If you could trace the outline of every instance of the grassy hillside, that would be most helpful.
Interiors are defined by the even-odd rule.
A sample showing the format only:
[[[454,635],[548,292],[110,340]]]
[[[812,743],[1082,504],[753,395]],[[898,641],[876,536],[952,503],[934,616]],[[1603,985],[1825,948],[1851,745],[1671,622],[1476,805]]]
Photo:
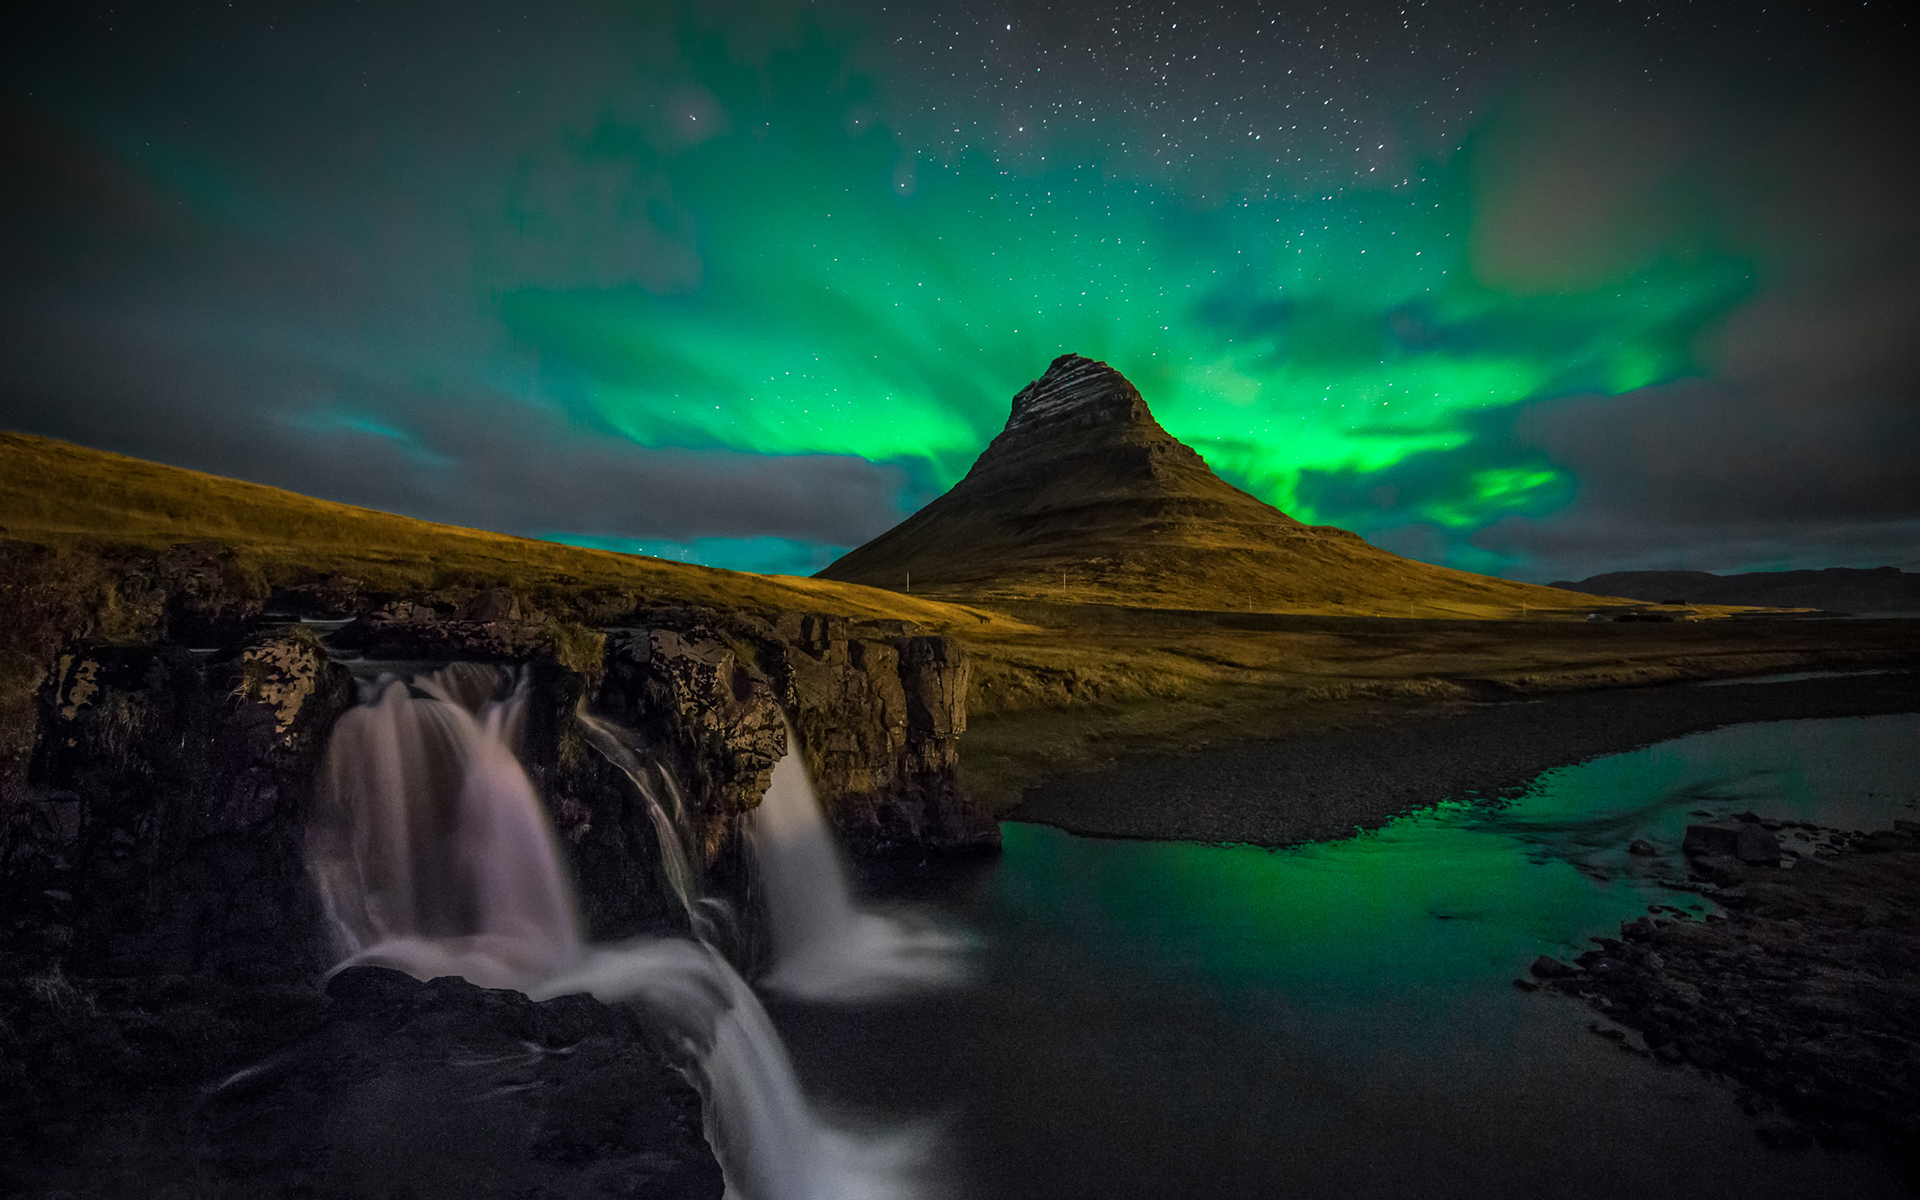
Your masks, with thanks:
[[[453,580],[533,590],[545,586],[611,587],[633,592],[642,602],[827,612],[859,618],[908,620],[939,628],[991,618],[927,599],[817,579],[756,575],[588,549],[427,522],[28,435],[0,432],[0,537],[80,548],[111,543],[153,547],[200,540],[224,542],[275,585],[338,575],[357,577],[370,591],[424,591]]]

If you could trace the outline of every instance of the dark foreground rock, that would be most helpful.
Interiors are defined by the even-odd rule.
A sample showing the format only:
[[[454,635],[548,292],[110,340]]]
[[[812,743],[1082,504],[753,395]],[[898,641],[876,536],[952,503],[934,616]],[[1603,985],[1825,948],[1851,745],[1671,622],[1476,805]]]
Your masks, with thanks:
[[[1613,1021],[1639,1032],[1652,1056],[1667,1064],[1690,1064],[1738,1085],[1764,1139],[1788,1146],[1815,1139],[1842,1146],[1878,1145],[1906,1159],[1913,1177],[1920,1182],[1920,826],[1904,825],[1900,831],[1852,835],[1821,831],[1824,848],[1789,869],[1745,864],[1730,853],[1697,858],[1718,886],[1712,892],[1726,913],[1703,921],[1640,918],[1575,961],[1532,970],[1548,987],[1587,999]]]
[[[1920,672],[1907,672],[1720,686],[1678,685],[1556,695],[1537,700],[1479,705],[1444,715],[1409,718],[1386,724],[1130,761],[1125,765],[1032,788],[1011,817],[1096,836],[1282,845],[1344,837],[1439,800],[1515,795],[1543,771],[1734,723],[1920,711]]]
[[[527,1197],[718,1198],[723,1180],[703,1138],[698,1097],[650,1045],[636,1016],[578,995],[535,1004],[519,993],[483,990],[456,978],[422,984],[397,972],[368,967],[342,972],[323,995],[311,989],[238,987],[200,978],[69,980],[56,973],[0,981],[0,1195],[92,1197]]]

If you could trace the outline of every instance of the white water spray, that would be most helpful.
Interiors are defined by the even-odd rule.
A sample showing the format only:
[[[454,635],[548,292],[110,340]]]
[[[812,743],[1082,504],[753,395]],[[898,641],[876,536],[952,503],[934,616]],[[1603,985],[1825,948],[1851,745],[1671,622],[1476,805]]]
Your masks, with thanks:
[[[706,1136],[725,1172],[728,1200],[908,1200],[932,1195],[923,1174],[932,1147],[926,1128],[855,1132],[821,1123],[805,1099],[785,1048],[758,998],[720,954],[705,944],[683,939],[647,939],[590,952],[574,971],[547,981],[531,992],[537,999],[583,991],[609,1002],[636,1001],[662,1021],[693,1066],[691,1074],[707,1103]]]
[[[964,974],[970,941],[916,913],[870,911],[854,903],[842,854],[808,777],[802,757],[790,733],[787,753],[775,767],[768,791],[749,823],[749,836],[761,874],[776,958],[762,986],[799,998],[823,1001],[855,1001],[957,982]]]
[[[707,1137],[726,1175],[729,1200],[907,1200],[927,1194],[917,1177],[930,1149],[922,1132],[852,1133],[822,1124],[805,1099],[784,1046],[761,1004],[730,964],[704,940],[645,939],[617,947],[585,947],[549,821],[515,755],[525,710],[524,680],[505,699],[495,699],[501,675],[485,668],[455,667],[408,684],[383,676],[373,700],[343,715],[330,742],[309,850],[313,870],[344,952],[340,967],[368,963],[395,967],[422,979],[457,974],[484,986],[522,989],[538,999],[584,991],[608,1002],[637,1002],[665,1029],[706,1101]],[[702,906],[717,903],[699,895],[698,870],[679,797],[665,778],[666,804],[651,789],[639,762],[607,726],[587,717],[583,731],[638,786],[654,820],[670,885],[703,932]],[[834,860],[840,907],[852,911]]]
[[[503,699],[492,698],[501,676],[491,671],[484,691],[466,670],[417,680],[422,696],[394,677],[380,680],[375,701],[342,714],[329,744],[309,847],[314,875],[343,953],[341,967],[365,963],[392,966],[421,978],[458,974],[485,987],[513,987],[561,969],[579,952],[578,921],[548,817],[510,746],[518,741],[525,701],[523,680]]]

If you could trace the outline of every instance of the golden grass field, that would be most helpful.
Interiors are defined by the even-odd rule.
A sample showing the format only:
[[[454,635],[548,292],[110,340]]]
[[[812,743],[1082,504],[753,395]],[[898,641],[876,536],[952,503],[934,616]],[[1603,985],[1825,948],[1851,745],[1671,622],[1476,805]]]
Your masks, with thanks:
[[[159,547],[200,540],[222,542],[276,586],[347,574],[374,591],[404,594],[448,586],[508,586],[533,599],[574,588],[614,588],[643,604],[830,613],[859,621],[905,621],[958,638],[974,656],[969,731],[963,740],[963,776],[979,798],[1004,810],[1031,781],[1142,752],[1255,737],[1459,704],[1470,689],[1537,690],[1616,686],[1864,661],[1911,653],[1910,636],[1895,624],[1700,619],[1661,624],[1590,624],[1583,619],[1594,606],[1658,607],[1488,580],[1487,596],[1544,594],[1545,607],[1463,602],[1457,594],[1433,598],[1417,590],[1425,570],[1379,581],[1371,604],[1246,612],[1114,604],[1108,584],[1081,592],[1041,581],[1026,595],[964,596],[949,584],[942,600],[830,580],[746,574],[430,523],[31,436],[0,432],[0,537],[82,550],[114,544]],[[1737,609],[1694,609],[1689,617],[1725,617]]]

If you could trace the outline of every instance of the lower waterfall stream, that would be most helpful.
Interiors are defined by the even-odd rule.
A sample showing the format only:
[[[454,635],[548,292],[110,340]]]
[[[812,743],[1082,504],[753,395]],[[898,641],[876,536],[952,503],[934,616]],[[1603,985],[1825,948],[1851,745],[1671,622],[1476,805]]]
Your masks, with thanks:
[[[924,1129],[847,1130],[822,1120],[803,1094],[784,1045],[756,994],[714,942],[731,917],[723,901],[703,895],[683,805],[670,780],[650,773],[614,727],[581,711],[581,726],[591,744],[629,778],[650,808],[669,885],[694,924],[695,938],[643,938],[616,945],[585,944],[549,820],[515,754],[526,701],[523,677],[457,663],[409,682],[385,675],[371,685],[368,701],[343,716],[328,748],[320,808],[309,837],[312,868],[343,953],[339,968],[362,964],[391,966],[421,979],[457,974],[483,986],[521,990],[538,999],[583,992],[610,1003],[634,1003],[681,1053],[684,1069],[705,1099],[707,1136],[727,1178],[728,1194],[741,1200],[856,1200],[916,1196],[930,1156]],[[776,955],[773,977],[809,998],[870,997],[957,979],[965,941],[904,915],[867,912],[853,903],[837,848],[791,740],[750,838],[761,863]]]

